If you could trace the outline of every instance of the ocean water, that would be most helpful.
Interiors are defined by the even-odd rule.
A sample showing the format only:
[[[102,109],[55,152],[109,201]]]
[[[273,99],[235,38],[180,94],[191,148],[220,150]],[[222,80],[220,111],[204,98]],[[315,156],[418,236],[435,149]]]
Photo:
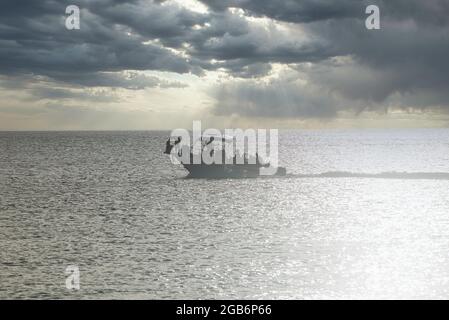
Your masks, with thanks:
[[[449,298],[449,129],[415,129],[411,130],[362,130],[280,131],[280,162],[288,171],[287,177],[248,179],[186,179],[184,170],[173,165],[162,153],[168,132],[0,132],[0,298],[63,299],[223,299],[420,298]],[[80,290],[67,290],[65,268],[74,264],[80,269]]]

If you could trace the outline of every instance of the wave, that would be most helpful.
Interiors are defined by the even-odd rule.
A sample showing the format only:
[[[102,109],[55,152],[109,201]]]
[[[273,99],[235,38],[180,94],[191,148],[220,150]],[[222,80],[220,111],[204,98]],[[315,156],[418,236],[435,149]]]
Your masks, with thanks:
[[[449,180],[449,173],[443,172],[393,172],[371,173],[360,173],[341,171],[330,171],[322,173],[314,174],[289,174],[286,176],[293,178],[368,178],[391,179],[405,179],[418,180],[422,179],[429,180]]]

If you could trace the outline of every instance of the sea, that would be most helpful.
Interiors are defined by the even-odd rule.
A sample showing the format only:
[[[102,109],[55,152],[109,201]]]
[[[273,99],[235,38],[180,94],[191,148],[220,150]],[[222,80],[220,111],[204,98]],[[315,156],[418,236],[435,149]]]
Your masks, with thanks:
[[[51,132],[0,132],[0,298],[5,299],[421,299],[449,299],[449,129],[344,129],[338,130],[281,130],[279,134],[279,163],[287,168],[287,176],[240,179],[190,179],[183,168],[173,164],[163,152],[169,131]],[[79,287],[70,286],[73,282],[73,267],[78,270]]]

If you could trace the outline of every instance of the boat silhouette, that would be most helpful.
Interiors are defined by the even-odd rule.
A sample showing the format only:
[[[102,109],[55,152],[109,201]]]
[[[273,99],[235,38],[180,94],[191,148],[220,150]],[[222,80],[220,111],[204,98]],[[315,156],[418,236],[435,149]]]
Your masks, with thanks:
[[[246,153],[234,153],[230,155],[226,153],[225,144],[236,142],[234,137],[225,137],[203,136],[192,146],[186,145],[182,146],[180,137],[175,138],[171,137],[167,140],[164,153],[170,155],[174,163],[181,164],[188,172],[188,177],[193,178],[252,178],[269,175],[282,176],[286,175],[286,169],[283,167],[271,167],[269,162],[263,160],[261,156],[257,153],[253,155]],[[205,161],[203,154],[207,154],[210,159],[216,158],[220,161]]]

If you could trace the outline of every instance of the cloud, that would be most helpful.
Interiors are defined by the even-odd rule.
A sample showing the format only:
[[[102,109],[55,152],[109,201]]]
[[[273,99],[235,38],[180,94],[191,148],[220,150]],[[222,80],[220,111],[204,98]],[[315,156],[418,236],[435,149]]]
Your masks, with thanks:
[[[36,4],[23,3],[19,1],[7,1],[1,5],[9,10],[9,16],[3,16],[0,25],[0,73],[8,74],[32,73],[51,77],[64,73],[70,74],[130,70],[158,70],[185,73],[189,72],[192,68],[185,58],[155,43],[144,43],[146,39],[137,34],[131,34],[129,28],[118,23],[91,12],[114,4],[114,1],[103,1],[81,2],[81,30],[67,30],[64,25],[64,15],[66,1],[56,2],[46,0]]]
[[[80,2],[81,12],[81,30],[67,30],[64,26],[64,12],[66,1],[56,2],[45,0],[38,4],[28,6],[8,0],[5,5],[11,16],[5,16],[0,24],[1,54],[0,72],[4,74],[33,73],[51,77],[63,73],[69,74],[118,71],[125,70],[150,70],[202,74],[202,70],[215,70],[223,68],[232,74],[238,63],[242,68],[261,63],[275,62],[310,61],[329,57],[330,53],[318,43],[303,43],[294,33],[281,31],[273,21],[268,26],[249,22],[243,15],[228,11],[203,14],[190,11],[173,2],[136,1],[129,3],[114,1],[84,1]],[[245,72],[236,71],[236,76]],[[24,5],[27,9],[21,10]]]
[[[329,92],[322,91],[320,87],[302,83],[287,77],[272,80],[266,83],[259,83],[252,80],[226,83],[216,88],[213,93],[216,98],[217,102],[213,110],[216,115],[238,115],[246,117],[291,118],[330,118],[336,116],[340,103],[337,98]]]
[[[250,14],[258,16],[266,16],[276,20],[301,23],[304,22],[319,21],[331,19],[339,19],[359,16],[360,11],[365,1],[355,0],[342,0],[337,2],[330,0],[305,0],[301,1],[289,0],[283,1],[261,0],[231,0],[227,1],[217,0],[200,0],[214,10],[221,11],[234,7],[244,9]]]
[[[7,89],[9,93],[14,93],[14,98],[29,102],[34,102],[42,100],[60,101],[73,100],[80,102],[84,101],[105,103],[119,102],[124,98],[115,89],[142,90],[148,88],[184,88],[188,85],[175,81],[168,81],[154,76],[150,76],[137,72],[129,72],[111,73],[99,73],[61,74],[53,78],[30,75],[0,77],[0,88]]]
[[[290,84],[286,86],[260,84],[256,81],[250,84],[246,83],[241,87],[231,84],[225,85],[228,98],[215,92],[217,101],[216,109],[225,112],[265,116],[275,116],[278,110],[281,116],[285,114],[302,117],[328,116],[342,105],[343,109],[359,111],[368,109],[383,111],[396,108],[436,109],[449,112],[449,65],[445,62],[449,54],[449,5],[447,1],[375,1],[381,7],[381,30],[370,31],[364,27],[364,7],[359,5],[350,7],[357,8],[358,15],[349,9],[345,15],[339,10],[350,5],[352,1],[344,1],[340,9],[331,10],[331,6],[340,6],[332,1],[319,1],[312,4],[308,1],[294,2],[282,2],[276,8],[264,1],[238,1],[225,2],[226,7],[238,5],[246,10],[249,15],[263,16],[290,22],[297,22],[301,28],[314,42],[307,41],[295,54],[288,54],[292,47],[282,48],[277,56],[278,62],[280,53],[290,58],[283,61],[300,72],[299,76],[311,86],[321,88],[314,100],[309,98],[311,93],[299,84]],[[238,99],[242,99],[242,111],[237,107],[230,108],[220,99],[233,100],[237,105]],[[285,106],[285,113],[273,107],[272,115],[267,110],[267,104]],[[321,15],[313,15],[315,5],[326,6],[329,10],[319,10]],[[224,11],[225,4],[212,1],[211,7]],[[319,95],[330,93],[339,99],[320,99]],[[296,106],[303,106],[306,101],[308,108],[295,107],[288,101],[296,101]],[[315,109],[315,112],[308,112],[309,108]],[[304,53],[310,51],[310,57]],[[295,14],[298,9],[301,13]]]
[[[147,88],[184,88],[189,85],[176,81],[168,81],[155,76],[150,76],[137,72],[132,72],[128,71],[126,72],[106,72],[67,74],[54,74],[53,78],[63,82],[79,86],[90,87],[98,87],[121,88],[132,90],[141,90]]]
[[[106,6],[95,6],[91,8],[91,12],[114,24],[118,24],[130,27],[135,32],[149,39],[159,39],[163,42],[170,42],[170,39],[183,38],[189,37],[195,26],[203,26],[208,20],[208,16],[187,9],[175,3],[167,2],[162,5],[158,2],[146,1],[133,2],[135,3],[123,2],[118,2],[112,5]]]
[[[14,86],[26,86],[25,77],[31,84],[45,82],[43,86],[34,86],[29,92],[38,99],[102,99],[91,94],[98,88],[141,90],[148,88],[182,88],[187,86],[179,81],[161,79],[148,73],[193,74],[201,78],[209,72],[217,72],[228,77],[211,92],[216,101],[214,112],[223,115],[238,114],[243,116],[321,118],[337,117],[341,111],[377,110],[382,111],[397,108],[437,109],[441,111],[449,111],[449,65],[446,60],[449,55],[449,2],[445,0],[369,0],[304,0],[300,1],[244,0],[208,0],[201,1],[208,9],[200,12],[191,9],[180,0],[155,1],[81,0],[77,2],[81,9],[81,30],[68,31],[64,26],[65,7],[72,2],[48,0],[39,1],[7,0],[2,2],[0,17],[0,74],[9,79],[0,83],[5,90],[14,90]],[[377,4],[381,10],[381,30],[367,30],[365,26],[365,9],[368,4]],[[278,70],[290,70],[294,75],[292,80]]]

